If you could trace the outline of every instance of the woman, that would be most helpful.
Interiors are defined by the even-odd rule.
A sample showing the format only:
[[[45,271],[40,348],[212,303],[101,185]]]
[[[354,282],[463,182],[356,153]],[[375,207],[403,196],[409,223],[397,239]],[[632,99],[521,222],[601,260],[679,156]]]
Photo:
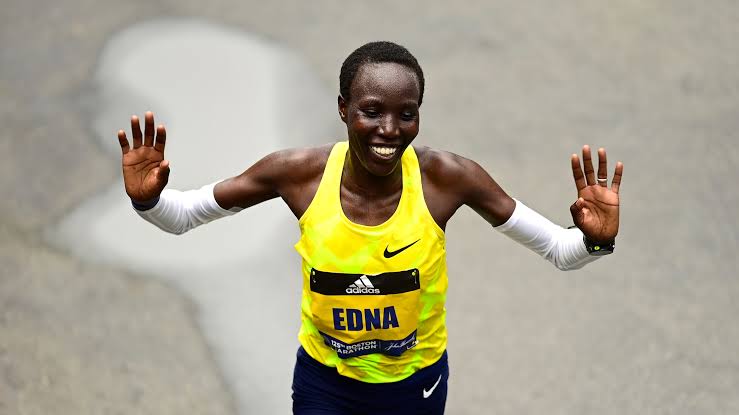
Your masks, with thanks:
[[[446,352],[445,299],[447,284],[444,228],[461,205],[470,206],[494,227],[551,261],[560,269],[576,269],[612,250],[619,223],[619,187],[624,166],[618,162],[610,189],[607,183],[606,151],[600,148],[597,179],[592,165],[590,147],[582,147],[584,172],[575,153],[571,160],[578,198],[570,209],[577,229],[562,229],[512,198],[475,162],[450,153],[411,145],[419,131],[424,85],[423,73],[415,58],[404,48],[391,42],[372,42],[354,51],[341,66],[338,108],[340,119],[346,124],[348,141],[313,148],[284,150],[268,155],[238,176],[192,191],[165,190],[170,164],[163,158],[167,131],[161,124],[155,131],[153,114],[147,112],[143,137],[137,116],[131,118],[133,144],[131,148],[123,130],[117,134],[123,151],[123,172],[126,191],[139,215],[167,232],[178,233],[276,197],[281,197],[299,220],[301,239],[295,246],[303,262],[302,326],[299,335],[300,345],[293,380],[293,412],[297,414],[443,414],[446,398],[448,371]]]

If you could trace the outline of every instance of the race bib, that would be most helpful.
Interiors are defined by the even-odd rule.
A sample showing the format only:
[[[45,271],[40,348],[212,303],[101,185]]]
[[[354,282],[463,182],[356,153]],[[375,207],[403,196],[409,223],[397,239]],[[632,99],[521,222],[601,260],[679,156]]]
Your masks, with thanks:
[[[333,273],[312,269],[310,282],[311,309],[313,316],[313,321],[327,345],[336,351],[339,357],[346,358],[375,353],[398,356],[417,344],[416,334],[419,316],[420,294],[420,277],[418,269],[384,273],[374,275]]]

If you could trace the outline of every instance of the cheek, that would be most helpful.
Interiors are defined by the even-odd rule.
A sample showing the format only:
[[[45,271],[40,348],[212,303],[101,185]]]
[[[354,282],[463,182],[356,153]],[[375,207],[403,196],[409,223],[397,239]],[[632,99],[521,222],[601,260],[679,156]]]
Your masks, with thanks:
[[[414,122],[405,126],[403,129],[403,132],[406,137],[409,138],[413,139],[414,138],[418,135],[419,131],[419,124],[418,122]]]
[[[373,125],[358,117],[353,117],[347,125],[350,134],[357,137],[361,137],[370,133],[374,127]]]

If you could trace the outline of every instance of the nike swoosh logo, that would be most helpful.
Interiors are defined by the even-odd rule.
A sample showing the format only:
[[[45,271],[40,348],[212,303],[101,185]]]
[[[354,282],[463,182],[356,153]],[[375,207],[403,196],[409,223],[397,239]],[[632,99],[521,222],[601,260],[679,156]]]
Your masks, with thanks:
[[[424,388],[423,391],[423,398],[425,399],[431,396],[435,389],[438,385],[442,377],[442,375],[440,375],[436,382],[428,391]]]
[[[420,239],[415,241],[410,244],[403,247],[395,251],[388,251],[389,245],[386,248],[383,254],[385,258],[391,258],[396,255],[400,253],[411,246],[420,241]]]

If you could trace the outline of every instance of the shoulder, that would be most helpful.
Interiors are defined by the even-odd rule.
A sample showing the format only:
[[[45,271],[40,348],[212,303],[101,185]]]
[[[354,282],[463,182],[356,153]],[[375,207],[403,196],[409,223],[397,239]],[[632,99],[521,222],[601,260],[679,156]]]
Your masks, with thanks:
[[[425,146],[413,146],[422,167],[450,168],[461,167],[466,163],[473,162],[465,157],[446,151],[435,149]]]
[[[271,163],[274,163],[286,168],[303,167],[310,170],[325,167],[329,155],[335,143],[329,143],[320,146],[299,148],[290,148],[277,151],[268,155],[265,159],[269,159]]]
[[[436,185],[445,186],[449,186],[450,190],[462,190],[460,185],[467,183],[476,179],[484,170],[479,164],[465,157],[446,151],[434,149],[427,147],[414,147],[419,160],[419,164],[422,174],[426,180]]]
[[[506,221],[516,204],[495,181],[482,166],[472,160],[450,152],[432,149],[427,147],[414,148],[418,156],[424,188],[424,193],[427,197],[427,204],[443,220],[451,216],[456,209],[462,205],[467,205],[477,212],[489,222],[496,226]]]
[[[275,181],[293,184],[299,184],[300,182],[309,181],[322,174],[334,143],[330,143],[324,145],[313,147],[283,149],[270,154],[258,162],[258,164],[264,164],[267,170],[271,171],[271,176]]]
[[[300,218],[308,208],[319,186],[332,149],[336,143],[331,143],[315,147],[286,149],[274,153],[268,157],[273,158],[272,163],[276,165],[274,188],[291,210],[296,217]]]

